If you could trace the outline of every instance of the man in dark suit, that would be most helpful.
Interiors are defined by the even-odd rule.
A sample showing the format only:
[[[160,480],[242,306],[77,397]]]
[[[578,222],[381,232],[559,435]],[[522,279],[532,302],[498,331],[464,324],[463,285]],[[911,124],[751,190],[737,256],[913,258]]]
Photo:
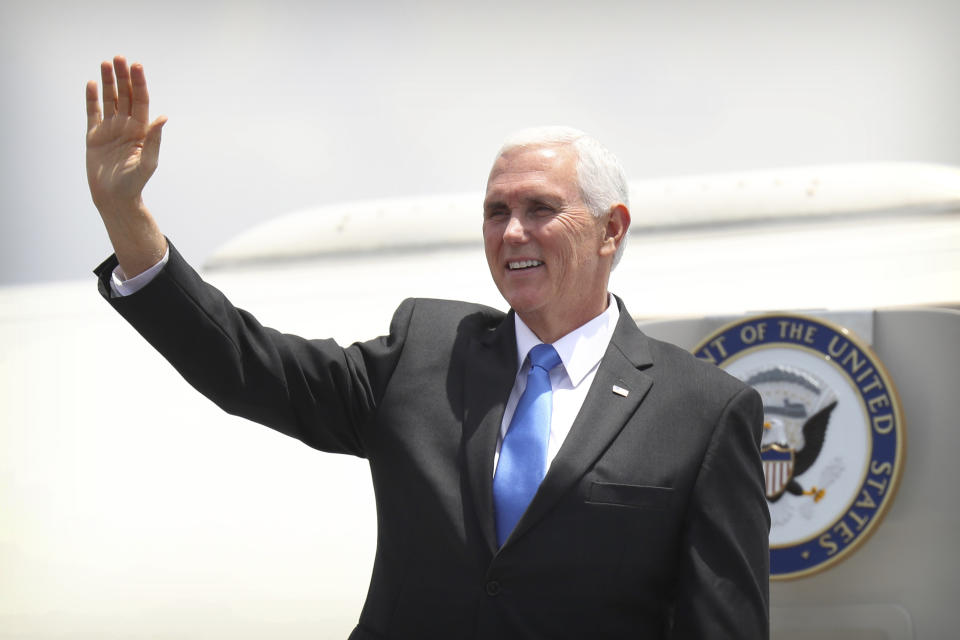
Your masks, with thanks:
[[[768,520],[759,455],[762,408],[756,392],[678,348],[643,336],[620,300],[607,293],[607,280],[630,227],[625,180],[616,160],[597,142],[569,128],[527,131],[505,144],[491,171],[484,203],[483,243],[492,277],[512,310],[506,314],[477,304],[409,299],[395,313],[388,336],[342,348],[330,340],[307,340],[265,328],[200,279],[162,235],[139,195],[157,163],[162,118],[150,123],[144,70],[119,58],[102,66],[103,109],[94,82],[87,86],[87,165],[91,191],[117,253],[97,269],[102,294],[190,383],[226,410],[266,424],[319,449],[368,458],[377,500],[378,544],[370,590],[353,638],[767,638]]]

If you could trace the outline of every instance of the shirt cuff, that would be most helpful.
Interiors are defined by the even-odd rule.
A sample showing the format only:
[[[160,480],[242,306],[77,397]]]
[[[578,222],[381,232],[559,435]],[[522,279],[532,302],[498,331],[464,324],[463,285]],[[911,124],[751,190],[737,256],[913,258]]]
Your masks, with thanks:
[[[118,297],[123,297],[128,296],[138,291],[151,282],[158,273],[162,270],[169,260],[169,246],[163,256],[157,263],[133,278],[127,279],[122,269],[119,264],[113,270],[110,281],[110,287],[113,294]]]

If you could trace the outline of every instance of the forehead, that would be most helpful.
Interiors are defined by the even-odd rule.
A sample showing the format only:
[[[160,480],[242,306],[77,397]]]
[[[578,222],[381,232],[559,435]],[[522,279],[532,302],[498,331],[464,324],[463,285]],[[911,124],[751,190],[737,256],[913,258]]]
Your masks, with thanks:
[[[568,145],[554,145],[550,146],[524,147],[509,150],[497,158],[491,170],[487,185],[486,202],[537,197],[551,195],[558,197],[571,198],[579,196],[579,188],[576,175],[577,163],[576,152]]]

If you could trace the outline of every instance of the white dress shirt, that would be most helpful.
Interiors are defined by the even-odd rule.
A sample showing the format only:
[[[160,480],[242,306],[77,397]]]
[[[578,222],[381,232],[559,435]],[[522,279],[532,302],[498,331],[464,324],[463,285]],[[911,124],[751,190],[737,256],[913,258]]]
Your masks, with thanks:
[[[603,313],[553,343],[563,364],[550,371],[552,391],[552,406],[550,435],[547,454],[548,469],[567,436],[581,408],[611,339],[619,317],[618,305],[612,295],[608,295],[608,307]],[[518,359],[518,370],[513,388],[507,402],[501,426],[495,456],[494,471],[498,462],[500,449],[521,396],[525,388],[529,364],[528,355],[531,349],[541,342],[517,314],[515,324]]]

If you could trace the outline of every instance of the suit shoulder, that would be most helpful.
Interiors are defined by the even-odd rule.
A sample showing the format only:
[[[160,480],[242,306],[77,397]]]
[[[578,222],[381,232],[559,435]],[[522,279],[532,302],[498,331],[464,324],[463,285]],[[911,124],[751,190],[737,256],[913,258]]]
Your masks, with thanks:
[[[418,327],[422,330],[443,330],[443,328],[453,328],[481,333],[494,330],[503,323],[508,314],[500,310],[480,304],[461,301],[426,298],[408,298],[401,303],[394,316],[394,322],[400,321]]]
[[[710,388],[724,396],[733,395],[748,387],[745,383],[708,361],[698,358],[688,351],[674,344],[648,337],[654,366],[668,367],[694,382],[698,382],[697,386],[704,389]]]

